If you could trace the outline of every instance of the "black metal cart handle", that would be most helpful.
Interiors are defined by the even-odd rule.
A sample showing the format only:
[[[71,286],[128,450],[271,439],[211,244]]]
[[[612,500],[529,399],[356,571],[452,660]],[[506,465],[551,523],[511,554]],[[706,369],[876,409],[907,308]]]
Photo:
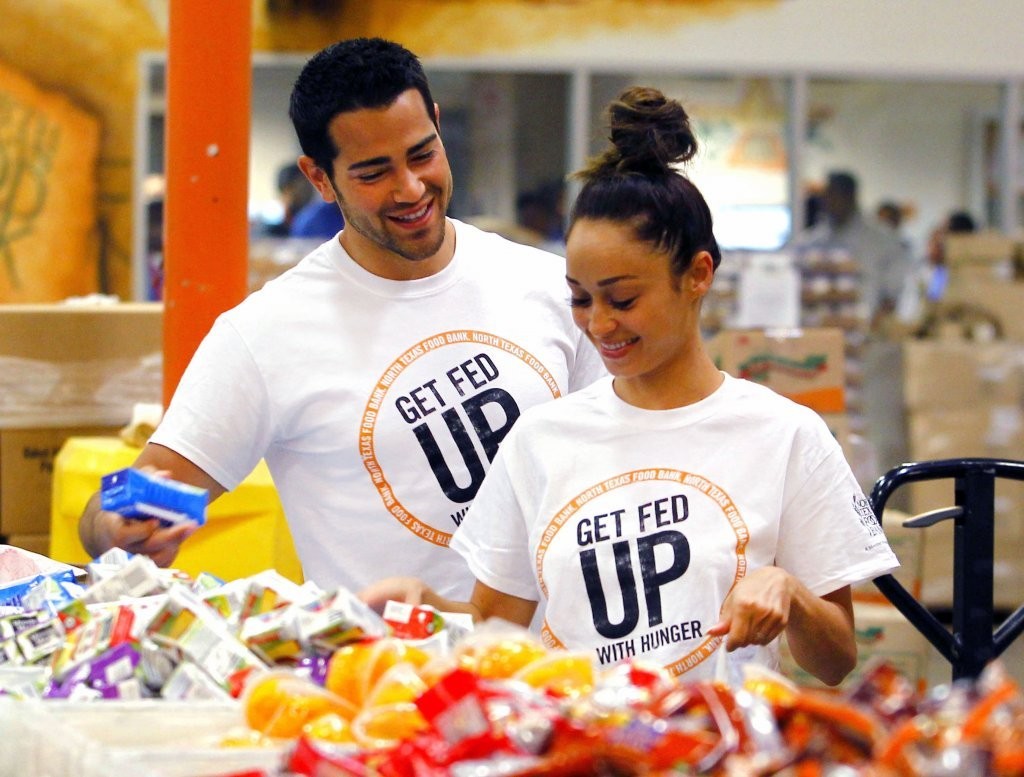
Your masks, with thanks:
[[[1020,606],[994,630],[993,600],[994,513],[995,479],[1024,480],[1024,462],[982,458],[964,458],[902,464],[876,480],[870,498],[875,514],[881,522],[887,500],[898,487],[918,480],[954,479],[954,506],[919,515],[903,524],[911,527],[924,528],[943,520],[954,520],[953,597],[953,621],[951,632],[890,574],[880,576],[873,582],[887,598],[928,640],[952,664],[952,679],[976,678],[988,662],[997,657],[1024,631],[1024,606]]]

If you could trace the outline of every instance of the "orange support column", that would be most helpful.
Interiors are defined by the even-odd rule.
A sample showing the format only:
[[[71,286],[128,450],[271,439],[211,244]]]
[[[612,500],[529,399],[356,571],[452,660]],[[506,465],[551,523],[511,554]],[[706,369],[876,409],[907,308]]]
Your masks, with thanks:
[[[189,360],[218,314],[243,300],[247,290],[248,246],[247,202],[251,96],[251,0],[170,0],[168,42],[165,237],[163,400],[166,407]]]

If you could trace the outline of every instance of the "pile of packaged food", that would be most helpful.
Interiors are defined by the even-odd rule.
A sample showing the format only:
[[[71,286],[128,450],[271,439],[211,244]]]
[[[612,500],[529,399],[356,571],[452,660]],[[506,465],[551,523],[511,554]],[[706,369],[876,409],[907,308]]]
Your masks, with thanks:
[[[550,650],[526,630],[495,620],[473,627],[448,614],[392,602],[380,617],[346,590],[324,591],[310,582],[299,586],[271,571],[229,582],[157,568],[149,558],[112,551],[87,566],[85,581],[70,570],[46,573],[0,587],[0,694],[32,702],[58,700],[104,704],[108,701],[177,704],[216,701],[237,705],[243,724],[218,733],[217,747],[274,749],[276,766],[246,775],[387,775],[397,777],[602,774],[838,775],[1024,775],[1024,694],[996,662],[978,680],[921,690],[886,663],[871,667],[856,686],[840,694],[798,687],[782,676],[754,666],[744,667],[742,676],[716,682],[688,682],[668,676],[661,668],[628,662],[602,668],[589,653]]]

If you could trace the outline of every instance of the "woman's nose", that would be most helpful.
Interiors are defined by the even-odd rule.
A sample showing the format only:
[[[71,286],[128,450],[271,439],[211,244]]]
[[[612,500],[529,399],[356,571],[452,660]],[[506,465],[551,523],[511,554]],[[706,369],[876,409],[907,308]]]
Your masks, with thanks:
[[[616,322],[610,311],[603,306],[594,304],[592,307],[590,317],[588,324],[588,331],[595,336],[602,336],[607,334],[614,330]]]

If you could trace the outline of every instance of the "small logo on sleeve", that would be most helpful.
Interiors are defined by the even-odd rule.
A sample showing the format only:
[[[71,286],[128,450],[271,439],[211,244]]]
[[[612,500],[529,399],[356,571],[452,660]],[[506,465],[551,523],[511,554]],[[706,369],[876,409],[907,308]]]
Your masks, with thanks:
[[[861,494],[853,494],[852,501],[853,508],[861,524],[867,531],[870,536],[876,536],[884,534],[882,529],[875,515],[869,500]]]

